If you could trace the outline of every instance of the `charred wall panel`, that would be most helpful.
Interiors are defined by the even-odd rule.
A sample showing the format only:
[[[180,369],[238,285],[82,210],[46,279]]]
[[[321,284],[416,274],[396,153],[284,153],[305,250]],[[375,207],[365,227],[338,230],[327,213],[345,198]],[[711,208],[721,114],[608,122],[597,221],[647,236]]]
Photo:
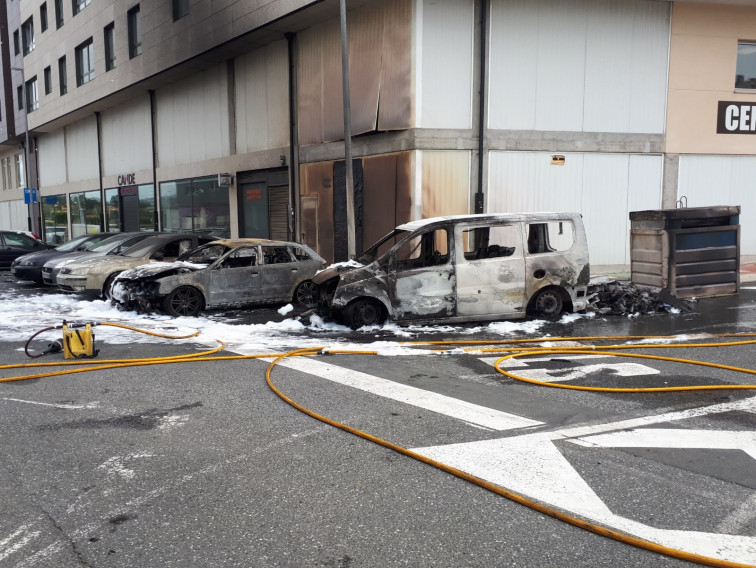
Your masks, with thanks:
[[[401,0],[379,0],[347,13],[349,52],[351,114],[351,128],[354,135],[376,130],[378,123],[381,130],[403,129],[410,125],[411,109],[411,34],[412,28],[411,3]],[[340,140],[344,137],[340,33],[339,20],[336,18],[303,31],[298,36],[298,91],[299,140],[301,144],[312,144]],[[385,100],[387,107],[385,116],[378,106]]]
[[[309,245],[328,262],[333,262],[334,258],[333,190],[333,178],[334,162],[321,162],[312,164],[305,164],[300,167],[300,186],[303,204],[306,201],[314,207],[303,208],[302,214],[310,214],[309,218],[303,218],[301,222],[303,227],[310,227],[308,236],[306,235],[305,242]],[[312,236],[313,232],[317,234],[313,240]],[[313,221],[312,214],[317,217]]]
[[[470,152],[464,151],[423,151],[422,156],[422,186],[421,190],[422,218],[454,214],[466,214],[470,212]]]
[[[363,182],[364,186],[363,199],[365,215],[363,221],[363,250],[391,231],[398,225],[411,220],[412,196],[411,192],[410,161],[410,152],[363,158]]]
[[[346,203],[346,173],[345,162],[339,161],[334,164],[334,196],[333,200],[334,206],[333,214],[334,224],[334,258],[337,262],[349,260],[347,223],[348,215]],[[362,251],[364,210],[363,205],[363,172],[361,160],[353,160],[353,175],[354,195],[353,200],[354,210],[355,242],[356,254],[360,255]]]

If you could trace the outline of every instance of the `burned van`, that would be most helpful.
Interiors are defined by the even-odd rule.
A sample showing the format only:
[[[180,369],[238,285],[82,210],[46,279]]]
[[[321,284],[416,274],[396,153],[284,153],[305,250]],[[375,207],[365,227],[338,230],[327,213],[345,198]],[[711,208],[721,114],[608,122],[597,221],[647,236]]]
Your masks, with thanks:
[[[527,213],[523,214],[487,214],[450,216],[418,220],[401,225],[367,250],[354,262],[338,264],[316,274],[312,281],[318,286],[320,314],[340,319],[353,328],[382,323],[387,320],[402,322],[460,322],[522,318],[529,314],[553,320],[565,311],[581,311],[587,307],[587,287],[589,280],[589,264],[587,242],[581,216],[576,213]]]

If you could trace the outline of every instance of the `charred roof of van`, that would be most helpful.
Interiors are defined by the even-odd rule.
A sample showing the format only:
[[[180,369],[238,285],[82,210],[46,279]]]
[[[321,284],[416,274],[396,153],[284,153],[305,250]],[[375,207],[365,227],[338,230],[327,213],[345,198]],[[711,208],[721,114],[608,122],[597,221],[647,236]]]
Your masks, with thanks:
[[[407,223],[397,226],[396,229],[410,231],[414,231],[433,224],[448,222],[462,223],[469,222],[482,222],[486,223],[507,222],[511,222],[556,221],[569,219],[580,218],[582,214],[574,212],[564,212],[560,213],[552,212],[530,212],[528,213],[491,213],[442,216],[411,221]]]

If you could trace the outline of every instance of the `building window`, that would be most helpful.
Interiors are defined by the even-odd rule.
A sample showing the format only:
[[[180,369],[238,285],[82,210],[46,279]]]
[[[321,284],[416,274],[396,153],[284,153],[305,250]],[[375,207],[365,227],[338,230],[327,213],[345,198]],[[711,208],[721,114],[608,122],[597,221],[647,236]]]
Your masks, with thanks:
[[[41,206],[45,229],[45,241],[49,243],[59,244],[68,239],[68,215],[67,198],[66,194],[60,194],[56,195],[46,195],[41,202]]]
[[[20,51],[19,30],[15,30],[13,34],[14,53],[15,55],[19,55]]]
[[[128,31],[129,53],[129,57],[133,58],[141,54],[142,50],[142,41],[140,15],[139,5],[138,5],[128,11]]]
[[[74,17],[77,14],[85,7],[90,3],[90,0],[72,0],[73,13]]]
[[[23,99],[24,94],[24,90],[23,86],[18,86],[17,89],[17,106],[18,110],[23,110],[24,106]]]
[[[738,45],[735,88],[750,89],[756,89],[756,42],[750,42],[740,41]]]
[[[56,30],[62,27],[64,23],[63,6],[63,0],[54,0],[55,4],[54,5],[55,9],[56,25]]]
[[[94,50],[92,37],[80,45],[75,50],[75,55],[77,86],[80,86],[94,79],[95,74]]]
[[[229,194],[227,188],[218,186],[217,176],[173,181],[160,183],[160,209],[162,231],[207,231],[213,234],[228,238],[230,234],[230,217]]]
[[[61,96],[67,93],[67,74],[66,57],[64,56],[58,60],[59,87]]]
[[[173,0],[173,20],[176,21],[189,14],[189,0]]]
[[[47,6],[46,2],[43,2],[40,7],[40,20],[41,32],[47,31],[48,26],[48,21]]]
[[[23,50],[24,56],[34,50],[34,34],[33,19],[30,17],[22,26],[22,34]]]
[[[114,23],[111,23],[104,28],[104,35],[105,57],[106,71],[112,70],[116,65],[116,61],[114,41]]]
[[[39,100],[37,78],[36,76],[26,82],[26,105],[27,113],[33,112],[33,111],[38,109],[39,105]]]
[[[51,67],[49,66],[44,69],[44,80],[45,94],[48,95],[52,92],[52,86]]]
[[[101,198],[101,194],[99,190],[76,193],[71,193],[69,196],[71,219],[71,231],[72,237],[75,237],[91,233],[100,231],[100,224],[102,207]]]
[[[19,153],[20,154],[16,154],[15,159],[14,170],[15,168],[16,187],[25,187],[26,185],[25,176],[24,159],[23,155]]]

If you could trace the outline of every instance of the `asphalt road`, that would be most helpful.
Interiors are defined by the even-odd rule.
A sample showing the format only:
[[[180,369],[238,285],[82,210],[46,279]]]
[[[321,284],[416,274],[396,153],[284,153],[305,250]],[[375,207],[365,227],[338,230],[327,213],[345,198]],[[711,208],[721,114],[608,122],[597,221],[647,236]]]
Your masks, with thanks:
[[[348,567],[427,566],[441,567],[682,566],[689,563],[625,545],[558,521],[414,459],[315,420],[281,400],[265,383],[266,360],[234,360],[144,367],[128,367],[0,384],[0,509],[0,567],[227,566]],[[516,382],[497,373],[491,363],[501,355],[450,349],[447,354],[335,355],[289,361],[273,370],[273,382],[290,398],[309,409],[569,513],[651,540],[756,565],[756,406],[749,390],[643,394],[593,393],[553,389]],[[681,314],[583,319],[541,327],[535,336],[610,336],[756,332],[756,290],[744,288],[738,297],[703,299]],[[665,361],[556,356],[512,370],[519,373],[588,385],[750,384],[753,376]],[[151,357],[198,352],[196,344],[101,343],[101,358]],[[753,347],[664,349],[662,354],[756,368]],[[241,323],[277,321],[283,316],[272,309],[214,315]],[[26,363],[22,340],[0,341],[4,363]],[[2,301],[24,302],[32,290],[0,278]],[[343,332],[351,342],[396,341],[395,331]],[[412,340],[471,338],[465,327],[412,335]],[[29,370],[4,369],[1,376],[16,376]],[[474,339],[489,339],[483,330]]]

